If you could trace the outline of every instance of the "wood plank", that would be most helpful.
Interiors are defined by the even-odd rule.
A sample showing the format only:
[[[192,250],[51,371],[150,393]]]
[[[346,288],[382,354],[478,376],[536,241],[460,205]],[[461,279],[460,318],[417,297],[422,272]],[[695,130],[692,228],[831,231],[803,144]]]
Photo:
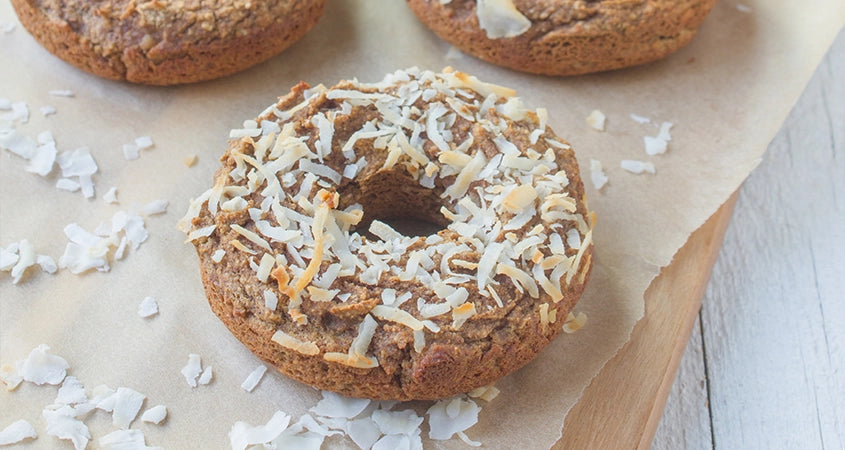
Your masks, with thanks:
[[[725,239],[725,249],[714,267],[714,280],[707,292],[702,315],[705,354],[709,381],[714,446],[729,448],[845,448],[845,286],[845,104],[845,32],[841,33],[775,139],[758,169],[745,182],[737,204],[736,213]]]
[[[670,265],[664,268],[645,293],[645,316],[635,327],[630,340],[613,359],[608,362],[567,416],[562,437],[554,447],[558,449],[589,448],[648,448],[662,414],[663,408],[700,307],[701,300],[736,200],[735,193],[704,225],[693,233],[688,241],[679,251]]]

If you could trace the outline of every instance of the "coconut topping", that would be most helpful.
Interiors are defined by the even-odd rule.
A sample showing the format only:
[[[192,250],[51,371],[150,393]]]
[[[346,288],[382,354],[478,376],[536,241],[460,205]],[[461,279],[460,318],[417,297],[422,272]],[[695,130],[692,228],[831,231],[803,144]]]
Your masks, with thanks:
[[[283,99],[231,134],[233,143],[224,159],[228,164],[213,187],[193,200],[179,227],[197,245],[208,239],[219,239],[223,245],[211,258],[217,264],[228,264],[231,258],[246,258],[262,286],[258,300],[264,310],[283,315],[271,340],[288,349],[358,368],[378,367],[377,356],[368,352],[375,330],[392,323],[408,328],[418,353],[425,348],[426,335],[460,329],[466,322],[497,308],[506,308],[520,296],[557,304],[568,284],[582,281],[588,270],[591,223],[585,206],[572,197],[575,191],[557,153],[570,147],[547,130],[548,112],[527,109],[514,91],[447,68],[441,74],[413,68],[393,73],[376,83],[344,82],[333,89],[320,86],[299,91],[295,103]],[[448,224],[444,230],[428,236],[405,236],[377,217],[368,217],[366,229],[357,227],[368,214],[366,202],[347,193],[350,182],[378,173],[401,173],[423,190],[433,190],[442,206],[432,213]],[[361,312],[356,336],[342,348],[324,348],[299,329],[320,317],[307,316],[317,303],[358,304],[363,300],[355,285],[375,289],[376,302]],[[509,1],[478,2],[490,8],[514,8]],[[424,296],[409,290],[413,282],[429,290]],[[363,118],[351,130],[347,123],[352,115]],[[377,287],[388,278],[399,281],[388,288]],[[555,324],[546,311],[544,324]],[[222,219],[236,215],[244,220]]]
[[[484,29],[489,39],[505,38],[517,36],[523,33],[529,29],[531,25],[531,21],[522,14],[515,6],[512,0],[477,0],[476,8],[476,12],[480,27]]]

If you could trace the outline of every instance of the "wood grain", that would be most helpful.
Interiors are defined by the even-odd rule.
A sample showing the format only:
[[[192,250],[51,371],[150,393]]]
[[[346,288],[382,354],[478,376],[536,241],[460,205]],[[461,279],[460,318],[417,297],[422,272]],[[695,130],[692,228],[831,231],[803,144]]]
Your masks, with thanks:
[[[758,167],[741,188],[734,215],[704,299],[700,322],[701,334],[692,337],[654,443],[654,450],[685,448],[845,448],[845,82],[845,30],[837,38]]]
[[[587,448],[648,448],[659,420],[687,341],[701,305],[701,299],[728,224],[736,197],[734,194],[702,227],[695,231],[673,260],[652,283],[645,295],[645,316],[635,327],[630,340],[613,359],[608,362],[567,416],[562,437],[554,447],[560,449]]]

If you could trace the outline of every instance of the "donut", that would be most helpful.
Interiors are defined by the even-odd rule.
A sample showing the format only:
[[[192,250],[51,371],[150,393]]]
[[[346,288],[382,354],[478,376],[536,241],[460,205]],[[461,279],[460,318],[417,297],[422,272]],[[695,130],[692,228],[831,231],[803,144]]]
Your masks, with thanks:
[[[406,0],[409,6],[423,24],[441,38],[461,50],[480,59],[500,66],[531,73],[556,76],[575,75],[617,69],[651,62],[666,56],[688,44],[717,0],[628,0],[624,1],[526,0]]]
[[[156,0],[10,0],[22,24],[43,47],[66,62],[91,73],[106,78],[153,85],[171,85],[209,80],[238,72],[271,58],[299,39],[316,24],[322,13],[326,0],[275,0],[261,1],[227,0],[186,0],[177,2]]]
[[[379,83],[343,81],[330,88],[301,83],[255,118],[234,131],[211,188],[192,200],[180,227],[197,250],[202,280],[211,309],[246,347],[285,375],[316,387],[354,397],[401,400],[442,398],[485,386],[528,363],[557,335],[584,288],[591,271],[593,214],[589,213],[574,151],[547,126],[547,111],[527,109],[514,91],[448,68],[440,73],[413,68],[386,75]],[[432,227],[426,231],[397,231],[395,219],[406,219]]]

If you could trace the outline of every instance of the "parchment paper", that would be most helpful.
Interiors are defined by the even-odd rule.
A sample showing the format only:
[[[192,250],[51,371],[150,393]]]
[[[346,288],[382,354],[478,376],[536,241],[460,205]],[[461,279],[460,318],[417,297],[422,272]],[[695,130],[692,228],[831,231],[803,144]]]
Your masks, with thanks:
[[[67,242],[62,229],[73,222],[90,231],[118,211],[127,211],[162,197],[171,203],[166,214],[144,219],[150,238],[105,273],[93,272],[78,277],[65,270],[50,276],[33,267],[17,286],[5,272],[0,277],[0,363],[12,364],[42,342],[71,364],[70,372],[90,389],[101,384],[130,387],[147,395],[145,408],[164,403],[170,414],[162,426],[136,421],[132,426],[145,432],[148,444],[176,448],[227,448],[229,430],[235,421],[264,424],[278,408],[297,418],[321,398],[318,392],[269,371],[252,394],[240,389],[241,382],[261,362],[239,344],[209,310],[203,294],[194,251],[175,226],[190,200],[208,187],[230,130],[253,117],[300,80],[329,85],[348,77],[373,82],[394,69],[416,66],[437,70],[449,65],[488,81],[515,88],[528,106],[548,108],[552,129],[573,144],[587,180],[590,159],[600,159],[611,182],[598,193],[587,183],[590,204],[597,214],[595,270],[589,289],[576,309],[589,315],[587,326],[573,335],[562,335],[530,365],[497,384],[503,393],[483,408],[479,422],[467,434],[490,448],[545,448],[558,440],[566,414],[593,377],[626,341],[643,312],[643,292],[695,229],[719,207],[753,169],[845,19],[845,4],[839,0],[804,2],[743,1],[720,1],[689,46],[664,60],[646,66],[602,74],[570,78],[539,77],[499,68],[466,56],[446,57],[450,47],[421,26],[402,1],[331,0],[320,23],[302,40],[273,60],[236,76],[201,84],[168,88],[141,87],[99,79],[67,65],[46,52],[20,27],[0,35],[0,98],[28,102],[32,118],[16,130],[31,137],[50,129],[61,152],[87,145],[98,165],[95,199],[55,189],[56,172],[44,178],[24,171],[26,162],[4,150],[0,156],[0,244],[4,246],[27,238],[37,250],[58,260]],[[47,435],[41,409],[55,399],[56,388],[24,384],[14,392],[0,392],[0,429],[22,417],[33,423],[40,437],[23,447],[55,448],[59,441]],[[211,385],[189,388],[180,372],[190,353],[198,353],[215,374]],[[658,123],[673,122],[668,153],[651,157],[644,153],[643,136],[656,136]],[[121,147],[140,136],[150,136],[156,144],[134,161],[125,160]],[[654,162],[656,174],[631,175],[618,167],[623,158]],[[95,440],[114,429],[107,414],[98,413],[86,420]],[[157,298],[160,314],[142,320],[135,311],[145,296]],[[589,129],[584,119],[595,108],[607,114],[606,132]],[[0,21],[18,23],[8,2],[0,2]],[[117,186],[119,204],[106,204],[102,194]],[[58,113],[44,118],[38,111],[42,105],[54,106]],[[74,91],[73,98],[50,96],[54,88]],[[193,153],[200,158],[190,169],[181,161]],[[650,124],[636,123],[630,113],[651,118]],[[464,447],[457,441],[426,446]]]

